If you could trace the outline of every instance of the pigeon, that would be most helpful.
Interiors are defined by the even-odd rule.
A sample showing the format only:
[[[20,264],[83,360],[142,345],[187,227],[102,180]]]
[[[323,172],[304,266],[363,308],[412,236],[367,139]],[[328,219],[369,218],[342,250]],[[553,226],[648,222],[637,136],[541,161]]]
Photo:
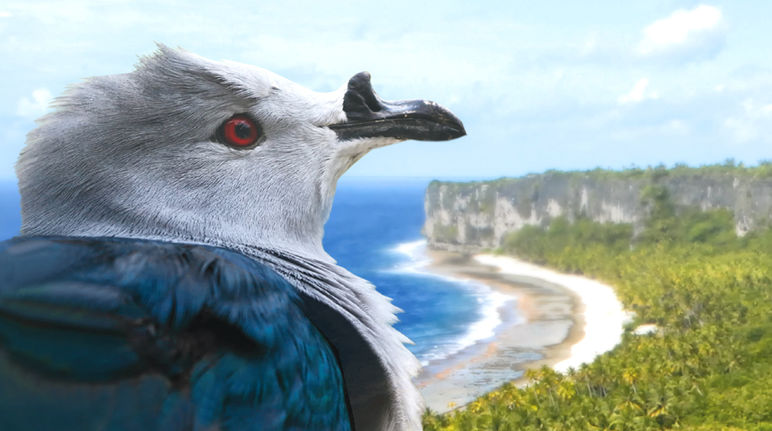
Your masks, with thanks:
[[[421,429],[422,398],[411,381],[420,364],[404,345],[410,341],[393,327],[398,309],[370,283],[341,267],[323,250],[322,239],[339,177],[370,150],[406,140],[449,140],[466,135],[462,122],[442,106],[428,100],[384,101],[374,92],[368,72],[357,73],[339,91],[317,93],[261,68],[230,61],[213,61],[178,48],[161,45],[128,73],[89,78],[67,89],[29,135],[16,165],[22,210],[22,233],[0,245],[0,430],[417,430]]]

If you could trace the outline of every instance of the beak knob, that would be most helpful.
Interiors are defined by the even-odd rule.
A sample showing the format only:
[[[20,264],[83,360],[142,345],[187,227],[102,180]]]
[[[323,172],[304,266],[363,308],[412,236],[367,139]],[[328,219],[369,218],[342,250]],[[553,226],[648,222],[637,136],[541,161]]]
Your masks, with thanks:
[[[343,108],[349,121],[364,120],[371,119],[374,113],[382,111],[384,107],[384,103],[376,94],[371,83],[371,76],[369,72],[364,71],[355,75],[349,80],[347,90],[344,97]]]

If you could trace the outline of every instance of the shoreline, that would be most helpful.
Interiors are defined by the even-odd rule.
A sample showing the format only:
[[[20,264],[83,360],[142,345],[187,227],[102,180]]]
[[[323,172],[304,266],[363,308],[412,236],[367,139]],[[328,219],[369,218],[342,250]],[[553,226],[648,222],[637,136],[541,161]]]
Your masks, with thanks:
[[[496,266],[500,272],[526,278],[539,279],[556,285],[568,290],[577,300],[577,314],[581,319],[584,336],[572,343],[568,357],[550,366],[559,372],[566,372],[570,368],[576,368],[585,363],[590,363],[599,355],[611,350],[621,342],[625,324],[632,319],[617,297],[613,287],[596,280],[579,275],[562,273],[508,256],[481,254],[474,257],[479,263]]]
[[[621,340],[622,328],[626,316],[611,287],[583,277],[563,274],[509,257],[484,254],[472,256],[460,253],[427,249],[430,263],[422,269],[427,272],[460,280],[472,281],[488,287],[496,294],[505,295],[511,298],[498,308],[500,324],[496,328],[494,335],[444,359],[430,362],[415,379],[428,407],[435,411],[444,412],[465,404],[507,382],[525,386],[527,380],[522,376],[525,370],[546,365],[562,372],[590,361],[598,354],[611,349]]]

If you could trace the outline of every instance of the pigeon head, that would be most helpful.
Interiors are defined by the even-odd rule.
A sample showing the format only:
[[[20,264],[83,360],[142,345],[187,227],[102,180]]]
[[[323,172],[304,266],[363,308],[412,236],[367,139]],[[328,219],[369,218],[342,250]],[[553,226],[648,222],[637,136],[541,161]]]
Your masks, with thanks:
[[[446,140],[465,135],[461,122],[441,106],[429,101],[386,102],[375,95],[367,72],[359,73],[338,91],[317,94],[267,70],[233,62],[215,62],[185,51],[160,46],[156,53],[141,60],[135,71],[125,74],[90,78],[68,89],[55,103],[55,111],[42,118],[30,135],[16,167],[22,196],[23,234],[113,236],[263,246],[323,255],[321,240],[338,178],[368,151],[407,139]]]

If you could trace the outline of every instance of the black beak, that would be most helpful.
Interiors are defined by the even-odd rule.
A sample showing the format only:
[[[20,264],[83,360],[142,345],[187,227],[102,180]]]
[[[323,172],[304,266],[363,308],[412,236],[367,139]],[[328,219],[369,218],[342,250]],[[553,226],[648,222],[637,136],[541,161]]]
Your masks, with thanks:
[[[379,98],[372,88],[369,72],[360,72],[350,79],[344,98],[343,108],[348,121],[328,126],[338,134],[339,140],[348,140],[357,138],[380,137],[434,141],[454,139],[466,135],[462,122],[448,110],[431,101],[415,100],[388,102]]]

